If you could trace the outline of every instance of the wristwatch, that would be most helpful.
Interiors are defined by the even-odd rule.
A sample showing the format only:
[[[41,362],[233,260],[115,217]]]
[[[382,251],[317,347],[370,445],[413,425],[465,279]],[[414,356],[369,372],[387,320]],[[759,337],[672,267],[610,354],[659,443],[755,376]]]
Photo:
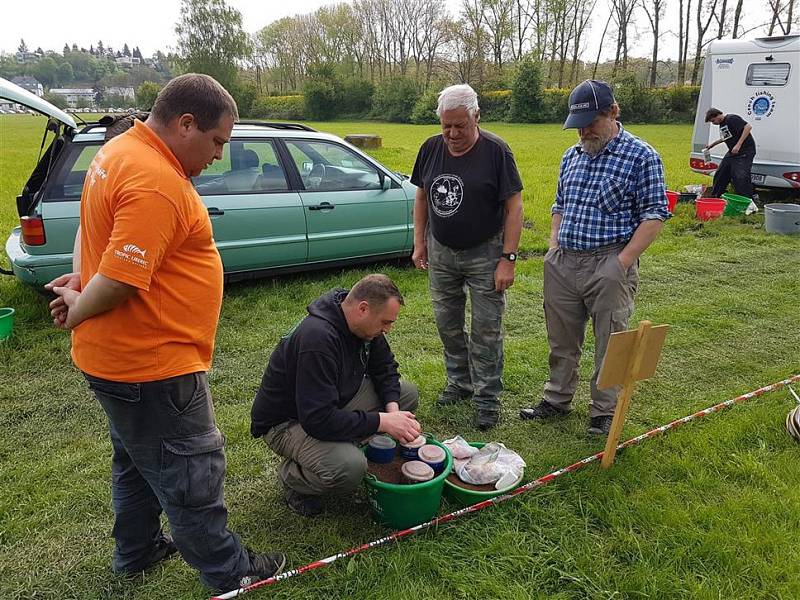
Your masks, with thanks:
[[[511,262],[515,262],[517,259],[517,253],[513,252],[508,252],[510,253],[503,253],[502,252],[501,257],[506,259]]]

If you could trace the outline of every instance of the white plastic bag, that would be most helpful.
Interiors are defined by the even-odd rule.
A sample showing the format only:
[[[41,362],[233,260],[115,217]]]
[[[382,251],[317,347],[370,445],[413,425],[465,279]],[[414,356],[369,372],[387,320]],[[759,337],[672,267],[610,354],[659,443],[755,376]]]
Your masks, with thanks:
[[[526,465],[523,459],[515,452],[506,448],[504,444],[497,442],[492,442],[487,444],[457,468],[457,475],[464,482],[475,485],[495,484],[495,489],[500,489],[509,485],[520,478]]]

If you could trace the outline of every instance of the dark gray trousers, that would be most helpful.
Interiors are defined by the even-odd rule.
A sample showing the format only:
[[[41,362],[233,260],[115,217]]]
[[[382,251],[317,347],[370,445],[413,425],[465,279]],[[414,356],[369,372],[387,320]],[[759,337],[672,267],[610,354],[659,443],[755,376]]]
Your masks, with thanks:
[[[204,584],[215,589],[233,589],[250,568],[249,555],[237,536],[227,529],[227,510],[223,501],[223,481],[225,472],[224,437],[216,426],[211,396],[205,373],[199,372],[157,381],[133,384],[109,381],[85,374],[90,388],[108,416],[113,451],[112,466],[112,494],[115,519],[113,533],[116,543],[112,566],[115,572],[136,571],[144,566],[161,531],[160,516],[162,509],[166,514],[176,546],[187,563],[199,570]]]

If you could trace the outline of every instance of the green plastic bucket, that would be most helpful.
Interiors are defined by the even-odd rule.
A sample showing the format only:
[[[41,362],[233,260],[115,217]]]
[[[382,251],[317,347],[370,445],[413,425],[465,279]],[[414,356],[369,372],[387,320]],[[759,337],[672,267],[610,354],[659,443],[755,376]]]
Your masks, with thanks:
[[[724,211],[724,216],[734,216],[744,214],[752,199],[740,195],[729,193],[722,194],[722,198],[726,200],[726,207]]]
[[[11,335],[13,327],[14,316],[15,310],[12,308],[0,308],[0,341],[8,339]]]
[[[414,484],[393,484],[380,481],[372,474],[367,473],[365,480],[367,495],[375,517],[380,522],[393,528],[402,529],[417,525],[433,518],[439,510],[444,482],[453,465],[453,459],[448,449],[431,436],[426,436],[427,443],[439,446],[445,450],[446,456],[445,464],[442,472],[430,481]]]
[[[447,498],[463,506],[468,506],[509,492],[519,486],[524,476],[524,470],[519,479],[510,485],[498,490],[484,491],[479,491],[462,488],[445,479],[444,493]],[[470,442],[469,445],[477,448],[481,448],[486,444],[483,442]]]

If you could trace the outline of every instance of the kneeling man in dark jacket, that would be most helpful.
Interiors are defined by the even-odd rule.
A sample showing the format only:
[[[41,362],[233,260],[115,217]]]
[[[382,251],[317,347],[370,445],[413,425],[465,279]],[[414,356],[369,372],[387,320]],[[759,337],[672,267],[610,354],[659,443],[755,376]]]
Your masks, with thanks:
[[[386,275],[374,274],[362,278],[350,291],[334,288],[307,306],[308,315],[280,341],[271,356],[253,404],[251,430],[253,437],[263,437],[269,447],[284,458],[279,475],[285,489],[287,502],[294,511],[306,516],[317,516],[323,509],[321,495],[349,493],[357,489],[366,471],[367,461],[356,444],[378,432],[385,433],[402,442],[413,441],[422,430],[413,413],[419,401],[415,384],[400,380],[396,362],[384,334],[391,329],[404,302],[396,285]]]

